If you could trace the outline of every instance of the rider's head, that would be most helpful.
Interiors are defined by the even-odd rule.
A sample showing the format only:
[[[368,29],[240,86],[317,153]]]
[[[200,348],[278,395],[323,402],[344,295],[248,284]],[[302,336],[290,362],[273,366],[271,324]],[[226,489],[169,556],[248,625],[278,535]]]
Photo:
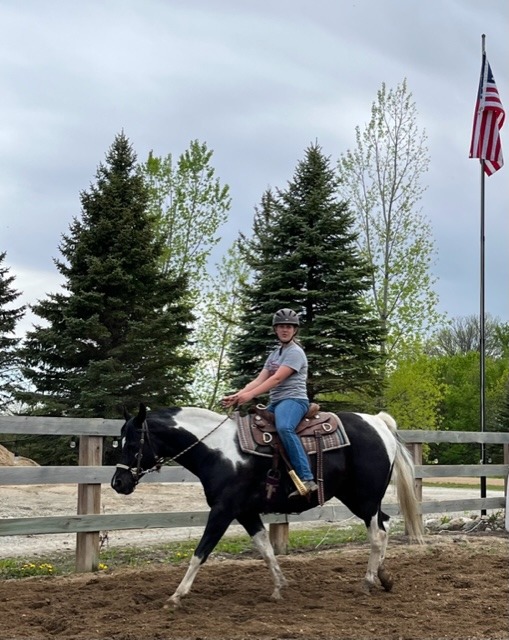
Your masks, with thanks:
[[[275,332],[280,342],[285,344],[291,342],[297,333],[300,325],[299,317],[296,312],[288,308],[284,308],[277,311],[273,316],[272,325]]]

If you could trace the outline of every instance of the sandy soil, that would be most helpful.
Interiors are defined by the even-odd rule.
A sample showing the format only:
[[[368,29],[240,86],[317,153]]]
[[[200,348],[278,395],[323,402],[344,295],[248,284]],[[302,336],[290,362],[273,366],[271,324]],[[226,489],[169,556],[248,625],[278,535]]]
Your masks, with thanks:
[[[5,640],[160,640],[164,639],[183,640],[369,639],[378,640],[507,640],[509,636],[509,586],[508,539],[501,537],[459,538],[432,536],[423,547],[392,540],[385,564],[396,580],[391,593],[378,589],[366,596],[360,588],[368,557],[367,545],[345,545],[335,551],[280,557],[281,566],[289,582],[282,601],[270,600],[271,580],[261,560],[250,558],[238,560],[211,558],[197,576],[194,588],[178,610],[164,608],[166,601],[181,580],[186,567],[164,565],[138,570],[120,570],[107,573],[4,581],[0,586],[0,613],[1,637]]]

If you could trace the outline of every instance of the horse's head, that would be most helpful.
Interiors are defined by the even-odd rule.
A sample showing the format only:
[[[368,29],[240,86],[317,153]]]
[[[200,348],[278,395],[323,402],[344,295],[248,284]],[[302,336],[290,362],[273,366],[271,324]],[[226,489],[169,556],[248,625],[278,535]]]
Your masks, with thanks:
[[[125,422],[121,430],[122,449],[121,454],[121,462],[116,465],[116,470],[111,482],[112,488],[118,493],[127,495],[133,492],[141,477],[149,471],[158,468],[159,458],[154,450],[147,421],[147,410],[144,404],[140,403],[138,415],[132,417],[124,410]]]

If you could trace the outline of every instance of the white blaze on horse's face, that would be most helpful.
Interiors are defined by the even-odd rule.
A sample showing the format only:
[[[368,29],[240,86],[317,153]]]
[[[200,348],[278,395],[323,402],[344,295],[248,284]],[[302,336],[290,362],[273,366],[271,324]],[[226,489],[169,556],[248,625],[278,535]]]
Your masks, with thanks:
[[[175,419],[177,426],[185,429],[196,436],[200,441],[203,437],[203,443],[209,448],[219,452],[235,466],[245,464],[248,462],[245,456],[242,456],[236,442],[236,437],[237,429],[235,421],[229,418],[225,420],[225,416],[206,409],[187,407],[179,410],[175,415]],[[218,429],[214,431],[214,427],[221,425]]]

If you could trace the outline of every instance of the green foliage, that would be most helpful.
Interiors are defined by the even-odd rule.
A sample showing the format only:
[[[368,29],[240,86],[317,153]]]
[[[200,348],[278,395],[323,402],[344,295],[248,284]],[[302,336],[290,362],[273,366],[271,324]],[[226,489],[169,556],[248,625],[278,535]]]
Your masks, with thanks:
[[[21,382],[20,365],[17,350],[20,339],[15,336],[16,325],[23,316],[25,310],[24,306],[13,308],[13,304],[21,294],[13,288],[14,276],[9,275],[9,270],[4,264],[6,253],[0,253],[0,412],[5,410],[11,405],[14,392]]]
[[[72,466],[78,464],[79,444],[79,438],[72,438],[68,436],[45,435],[41,436],[37,435],[11,434],[0,434],[0,443],[6,447],[16,455],[32,459],[40,465],[65,465]]]
[[[22,578],[36,576],[45,576],[58,575],[60,572],[55,566],[49,563],[44,563],[29,561],[8,559],[6,560],[0,560],[0,577],[4,579],[15,578]]]
[[[505,431],[509,431],[509,377],[506,383],[497,417],[497,430],[507,432]]]
[[[371,110],[371,119],[363,131],[356,127],[356,146],[341,157],[339,164],[343,182],[339,185],[341,195],[348,200],[354,214],[360,249],[372,268],[369,296],[387,333],[387,355],[391,363],[401,355],[405,358],[440,319],[437,310],[437,295],[433,289],[436,280],[431,272],[435,252],[430,223],[417,207],[424,191],[420,179],[428,169],[429,161],[425,132],[418,129],[416,106],[404,80],[395,90],[388,90],[383,83]]]
[[[240,288],[247,283],[248,269],[241,256],[238,244],[234,244],[227,252],[218,267],[216,276],[213,281],[203,293],[201,301],[198,305],[198,319],[194,335],[195,340],[194,353],[199,360],[195,369],[192,390],[194,399],[193,404],[211,409],[219,409],[219,400],[228,390],[228,367],[227,350],[237,329],[240,315]]]
[[[345,203],[337,198],[338,179],[318,144],[306,149],[305,157],[298,165],[286,190],[265,193],[255,214],[252,238],[241,235],[241,247],[248,265],[252,269],[253,279],[243,290],[242,331],[233,340],[231,355],[235,386],[241,385],[256,374],[263,364],[268,350],[273,347],[272,315],[278,308],[289,307],[301,314],[302,325],[299,336],[309,359],[309,394],[312,399],[324,393],[345,393],[356,391],[371,393],[378,391],[383,335],[380,324],[364,301],[369,285],[369,267],[358,253],[352,218]]]
[[[190,143],[189,149],[184,152],[175,163],[171,154],[163,158],[150,154],[148,159],[142,167],[142,171],[149,188],[149,209],[156,222],[156,235],[163,248],[159,261],[163,273],[173,272],[176,276],[188,276],[191,292],[196,295],[201,289],[201,285],[206,276],[207,261],[213,248],[219,240],[218,229],[226,220],[231,204],[228,185],[222,186],[211,163],[213,153],[206,145],[195,140]]]
[[[445,393],[440,406],[441,420],[445,429],[453,431],[480,431],[480,406],[479,353],[469,352],[469,353],[442,357],[437,359],[439,381],[445,385]],[[503,404],[504,392],[509,376],[509,364],[505,358],[486,357],[485,362],[486,415],[485,427],[486,431],[498,431],[500,426],[498,420]],[[430,444],[430,457],[436,457],[440,464],[477,464],[480,458],[479,447],[466,444]],[[490,456],[493,462],[502,460],[500,448],[490,447]]]
[[[192,318],[187,297],[186,277],[160,273],[162,245],[156,237],[153,220],[147,213],[148,197],[147,188],[136,166],[136,156],[124,133],[117,136],[106,156],[106,164],[99,165],[95,184],[81,194],[82,220],[74,218],[69,235],[63,235],[60,249],[65,261],[55,260],[57,267],[66,279],[65,293],[51,294],[32,308],[45,322],[45,326],[38,326],[28,334],[21,353],[25,361],[24,373],[35,389],[19,395],[28,405],[30,412],[42,415],[65,415],[85,417],[118,417],[123,404],[133,408],[141,400],[153,405],[169,405],[186,399],[192,359],[185,350]]]
[[[439,380],[439,366],[437,361],[422,353],[416,353],[411,357],[399,360],[398,364],[388,375],[388,380],[385,397],[387,409],[392,415],[397,416],[398,428],[403,429],[418,429],[433,430],[438,428],[440,423],[439,408],[446,392],[446,385]]]

